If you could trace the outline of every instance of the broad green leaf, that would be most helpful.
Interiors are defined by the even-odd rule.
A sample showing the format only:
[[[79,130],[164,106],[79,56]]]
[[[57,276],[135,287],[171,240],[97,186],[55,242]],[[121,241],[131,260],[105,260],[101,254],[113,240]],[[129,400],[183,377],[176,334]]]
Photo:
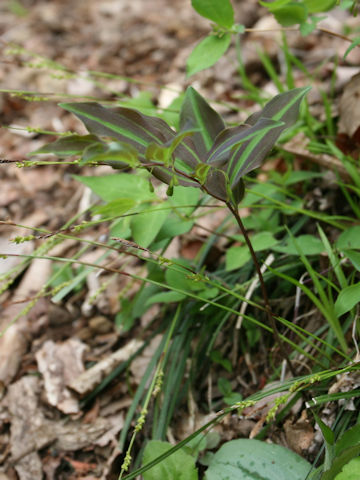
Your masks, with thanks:
[[[186,298],[186,295],[175,291],[168,291],[164,292],[161,292],[156,294],[147,300],[146,305],[150,306],[156,303],[169,303],[178,302]]]
[[[325,471],[321,477],[321,480],[334,480],[339,473],[340,473],[344,466],[348,464],[352,459],[360,455],[360,446],[359,444],[345,450],[338,456],[334,460],[329,470]]]
[[[230,0],[192,0],[192,5],[195,10],[202,16],[209,19],[219,25],[226,28],[231,28],[234,22],[234,12]]]
[[[176,216],[176,214],[171,214],[166,221],[162,226],[156,238],[156,242],[160,242],[165,239],[171,239],[179,235],[181,235],[190,231],[194,223],[194,220],[185,220],[179,216]],[[168,200],[173,199],[170,196]]]
[[[133,174],[121,173],[122,174],[117,174],[102,176],[91,176],[89,177],[74,175],[74,178],[87,186],[103,200],[109,202],[119,199],[123,199],[125,198],[132,199],[139,203],[145,201],[154,200],[156,197],[154,193],[150,192],[147,180],[141,176]]]
[[[260,232],[252,236],[251,239],[252,244],[255,251],[260,251],[268,249],[278,244],[278,240],[276,240],[271,232],[268,232],[264,231],[266,232]]]
[[[354,458],[342,468],[342,470],[337,476],[336,474],[335,480],[359,480],[360,464],[360,457],[356,457],[358,458]]]
[[[311,469],[311,464],[292,451],[281,446],[273,444],[269,444],[258,440],[238,439],[225,443],[215,454],[205,475],[206,480],[256,480],[260,479],[273,480],[304,480]]]
[[[168,199],[169,203],[176,207],[175,211],[179,214],[184,215],[188,215],[192,213],[195,209],[198,203],[200,197],[200,193],[199,189],[187,187],[178,186],[174,188],[174,192],[173,196]],[[179,207],[186,206],[183,208]]]
[[[158,480],[162,479],[175,480],[198,480],[198,475],[197,470],[195,467],[195,459],[182,449],[180,449],[147,471],[143,473],[143,480]],[[145,448],[142,464],[145,465],[151,462],[172,448],[172,445],[166,442],[162,442],[157,440],[150,440]]]
[[[259,4],[265,7],[271,12],[284,6],[291,2],[291,0],[280,0],[266,1],[259,0]]]
[[[306,21],[300,24],[300,32],[302,36],[306,36],[313,32],[317,27],[319,22],[327,18],[325,16],[321,17],[315,16],[313,15],[308,17]]]
[[[300,3],[291,2],[286,5],[282,7],[272,11],[273,15],[280,24],[285,27],[291,26],[296,24],[300,24],[306,21],[308,15],[308,11],[305,5]]]
[[[163,208],[167,202],[163,202],[161,206],[157,207],[151,206],[147,210],[143,210],[140,214],[133,217],[131,221],[131,229],[133,238],[136,243],[145,248],[149,246],[153,242],[169,214],[169,210]]]
[[[215,35],[208,36],[202,40],[195,46],[187,60],[187,73],[188,77],[191,76],[200,71],[210,67],[216,63],[226,52],[231,42],[231,34],[225,34],[221,36]]]
[[[339,455],[345,450],[360,443],[360,424],[357,424],[345,432],[336,443],[335,448],[335,453],[337,456]]]
[[[338,0],[303,0],[303,2],[311,14],[323,12],[327,11],[331,9],[336,5],[337,1]]]
[[[105,217],[109,217],[118,216],[122,215],[132,209],[136,204],[135,200],[128,198],[120,198],[110,202],[105,205],[93,207],[92,212],[94,215],[99,214]]]
[[[226,254],[226,271],[229,271],[240,268],[248,262],[251,258],[248,248],[245,246],[235,246],[227,249]]]
[[[249,261],[251,257],[247,245],[239,246],[230,247],[226,252],[226,270],[228,271],[233,270],[239,268]],[[268,249],[276,245],[278,242],[270,232],[261,232],[256,234],[251,237],[251,242],[253,246],[255,252],[256,252]]]
[[[191,279],[191,270],[189,269],[190,265],[189,262],[183,259],[177,259],[177,265],[173,267],[166,270],[165,277],[167,285],[176,288],[186,291],[198,291],[204,289],[205,284],[202,282],[195,281]],[[181,266],[183,264],[184,268]]]
[[[300,245],[302,250],[305,255],[318,255],[324,251],[324,246],[320,239],[312,235],[301,235],[296,238],[296,242]],[[272,250],[290,255],[299,255],[298,251],[291,237],[285,245],[277,245],[271,248]]]
[[[31,156],[41,154],[54,154],[60,157],[65,157],[74,155],[78,155],[82,154],[85,148],[95,144],[98,145],[102,145],[102,143],[98,137],[94,135],[71,135],[62,137],[53,142],[43,146],[37,150],[30,153]]]
[[[335,305],[335,313],[337,317],[339,317],[344,314],[348,312],[356,305],[360,302],[360,281],[359,283],[349,286],[343,289],[339,294],[336,300]]]
[[[194,88],[189,87],[186,91],[180,114],[180,127],[181,131],[190,130],[196,130],[192,137],[193,141],[195,145],[196,151],[199,156],[199,160],[204,158],[214,142],[217,135],[226,127],[221,117],[206,101]]]
[[[341,233],[336,242],[336,246],[340,251],[351,249],[360,249],[360,226],[354,226],[350,227]]]

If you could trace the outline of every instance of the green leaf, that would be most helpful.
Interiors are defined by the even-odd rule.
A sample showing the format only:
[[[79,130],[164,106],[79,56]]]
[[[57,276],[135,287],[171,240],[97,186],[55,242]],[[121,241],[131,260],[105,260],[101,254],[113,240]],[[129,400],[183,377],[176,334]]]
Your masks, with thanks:
[[[187,187],[178,186],[174,188],[174,192],[173,196],[169,199],[169,203],[177,207],[175,212],[182,215],[190,215],[194,211],[196,207],[200,197],[200,193],[199,189]],[[179,208],[183,206],[185,208]]]
[[[134,168],[139,164],[137,152],[135,148],[123,142],[112,142],[108,144],[99,143],[93,144],[83,150],[80,165],[84,165],[90,163],[95,163],[104,164],[120,169],[129,166]]]
[[[300,171],[293,171],[289,173],[290,174],[286,176],[284,183],[284,185],[289,186],[299,182],[303,182],[314,178],[321,178],[323,175],[323,173],[320,173],[308,171],[304,171],[298,170]]]
[[[349,286],[343,289],[338,296],[335,305],[335,313],[337,317],[339,317],[344,314],[348,312],[356,305],[360,302],[360,281],[359,283]]]
[[[276,240],[271,232],[265,232],[260,232],[256,234],[251,237],[251,241],[255,252],[265,250],[270,248],[274,246],[278,243],[278,240]]]
[[[146,305],[147,307],[156,303],[171,303],[176,302],[176,303],[186,298],[186,295],[179,292],[173,291],[167,291],[165,292],[161,292],[156,294],[147,300]]]
[[[278,445],[265,443],[258,440],[238,439],[225,443],[215,454],[205,475],[206,480],[239,480],[243,479],[252,480],[264,479],[275,480],[304,480],[311,469],[311,465],[301,457],[290,450]]]
[[[259,0],[259,4],[265,7],[271,12],[280,8],[286,5],[292,1],[290,0],[274,0],[270,2],[266,2],[261,0]]]
[[[166,202],[163,202],[161,206],[157,207],[151,206],[148,210],[143,210],[140,214],[133,217],[131,221],[131,229],[133,238],[136,243],[145,248],[146,248],[153,242],[169,214],[169,210],[165,209],[164,208]]]
[[[314,417],[319,427],[327,445],[329,446],[333,446],[335,442],[335,438],[334,433],[329,426],[328,427],[314,411],[313,413]]]
[[[37,150],[30,153],[30,156],[41,154],[54,154],[60,157],[65,157],[74,155],[78,155],[82,154],[84,150],[91,145],[102,145],[102,143],[98,137],[94,135],[68,135],[60,138],[53,142],[43,146]]]
[[[302,36],[306,36],[313,32],[317,27],[318,23],[327,18],[324,16],[320,17],[316,16],[309,16],[306,21],[300,24],[300,32]]]
[[[360,226],[354,226],[348,228],[340,234],[336,242],[336,247],[341,251],[349,249],[360,249]]]
[[[228,379],[221,377],[218,379],[217,385],[220,392],[223,396],[230,394],[232,391],[231,383]]]
[[[296,240],[301,247],[302,250],[305,255],[318,255],[324,251],[324,246],[319,238],[312,235],[301,235],[297,237],[296,236]],[[283,253],[290,255],[299,255],[298,251],[291,237],[285,245],[279,245],[272,247],[273,250],[278,252]]]
[[[335,452],[336,456],[340,455],[346,449],[356,445],[360,444],[360,424],[357,424],[345,432],[336,443],[335,448]]]
[[[356,269],[356,270],[360,271],[360,252],[359,252],[352,250],[342,250],[342,251],[347,258],[349,259]]]
[[[218,350],[212,350],[210,354],[210,359],[214,362],[224,367],[227,371],[231,373],[232,371],[232,365],[229,359],[228,358],[224,358],[222,352]],[[224,395],[232,391],[231,386],[230,384],[230,389],[228,389],[225,393],[221,391],[223,395]],[[220,378],[218,381],[218,385],[219,385],[221,380],[226,380]]]
[[[250,260],[251,256],[247,247],[245,246],[235,246],[227,249],[226,254],[226,271],[230,271],[241,267],[247,263]]]
[[[195,10],[202,16],[209,19],[219,25],[226,28],[231,28],[234,22],[234,12],[230,0],[192,0],[192,5]]]
[[[338,0],[303,0],[304,5],[306,6],[308,10],[311,14],[323,12],[327,11],[331,9],[336,5],[337,1]]]
[[[335,480],[359,480],[360,462],[360,457],[356,457],[358,458],[354,458],[342,468],[342,470],[337,476],[336,474]]]
[[[94,215],[99,214],[105,217],[109,217],[118,216],[122,215],[132,209],[137,203],[132,199],[126,198],[120,198],[110,202],[105,205],[93,207],[92,212]]]
[[[120,199],[126,198],[135,200],[138,203],[156,199],[155,194],[149,191],[147,180],[139,175],[120,173],[122,174],[117,174],[102,176],[89,176],[89,177],[74,175],[73,177],[90,188],[95,193],[103,200],[109,202]]]
[[[226,270],[228,271],[233,270],[239,268],[249,261],[251,257],[247,246],[245,245],[243,246],[238,246],[230,247],[226,252]],[[261,232],[256,234],[251,237],[251,241],[255,252],[265,250],[275,246],[278,242],[270,232]]]
[[[348,48],[347,49],[343,57],[343,60],[345,60],[348,55],[355,47],[360,45],[360,37],[356,37],[352,42]]]
[[[188,454],[182,449],[180,449],[147,471],[143,473],[143,480],[158,480],[162,479],[177,480],[198,480],[198,475],[197,470],[195,467],[195,460],[192,456]],[[150,440],[145,448],[142,464],[145,465],[156,459],[158,457],[172,448],[172,445],[166,442],[162,442],[157,440]]]
[[[338,456],[334,460],[331,466],[331,468],[324,472],[320,480],[334,480],[341,471],[343,467],[347,464],[354,458],[360,456],[360,445],[356,445],[345,450]]]
[[[192,137],[196,151],[200,159],[204,158],[214,142],[217,135],[226,127],[221,117],[206,101],[194,88],[188,87],[186,91],[180,114],[180,127],[181,131],[190,130],[196,130]]]
[[[187,76],[189,77],[200,71],[210,67],[216,63],[226,52],[231,42],[231,34],[225,34],[221,36],[215,35],[209,35],[198,43],[192,51],[187,60]]]
[[[308,16],[308,10],[304,4],[291,2],[286,5],[282,7],[272,11],[273,14],[276,19],[282,26],[286,27],[305,22]]]

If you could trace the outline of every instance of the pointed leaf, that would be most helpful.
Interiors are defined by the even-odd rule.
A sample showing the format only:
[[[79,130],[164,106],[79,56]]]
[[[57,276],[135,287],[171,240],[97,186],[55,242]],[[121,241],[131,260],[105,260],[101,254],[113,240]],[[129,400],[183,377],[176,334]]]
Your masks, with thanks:
[[[249,117],[247,123],[253,126],[255,131],[259,129],[258,133],[251,139],[233,150],[231,159],[229,159],[227,168],[232,189],[236,188],[241,178],[242,177],[260,165],[268,154],[283,130],[294,124],[298,116],[300,103],[309,88],[309,87],[294,89],[276,96],[266,105],[262,111]],[[282,124],[269,123],[272,121],[284,122]],[[244,133],[240,130],[239,137]],[[246,133],[250,134],[250,130]],[[231,142],[231,140],[226,141]]]
[[[212,66],[226,53],[231,41],[231,34],[225,34],[221,36],[210,35],[199,42],[192,51],[187,60],[187,72],[188,78],[196,73]]]
[[[155,117],[146,116],[137,111],[126,108],[108,109],[96,103],[71,103],[69,104],[59,104],[63,108],[75,114],[85,125],[90,132],[100,136],[107,136],[128,143],[137,149],[139,153],[143,155],[148,144],[152,142],[164,143],[171,139],[175,136],[175,132],[163,121]]]
[[[95,144],[102,144],[101,140],[95,135],[70,135],[68,136],[64,136],[51,143],[45,145],[39,149],[30,153],[31,156],[41,154],[54,154],[60,157],[65,157],[69,156],[82,154],[84,149],[89,146]]]
[[[191,139],[195,145],[196,151],[199,156],[199,160],[204,159],[207,153],[210,149],[216,137],[225,127],[225,125],[221,117],[206,101],[196,90],[191,87],[189,87],[186,92],[180,114],[180,130],[190,130],[199,129],[194,134]]]
[[[272,118],[274,120],[279,120],[285,122],[287,128],[293,125],[296,121],[298,117],[300,104],[305,95],[312,87],[302,87],[300,88],[296,88],[280,94],[276,96],[266,104],[263,110],[252,115],[246,120],[246,124],[254,125],[258,121],[260,117]]]
[[[262,118],[254,126],[254,136],[244,143],[235,148],[229,163],[229,169],[228,173],[230,178],[230,182],[232,186],[237,184],[240,178],[260,166],[273,147],[280,134],[285,128],[282,122],[275,122],[269,119]]]
[[[234,12],[230,0],[192,0],[192,5],[195,10],[202,16],[209,19],[217,24],[226,28],[231,28],[234,22]]]
[[[348,312],[356,305],[360,302],[360,282],[353,285],[347,287],[342,290],[341,291],[335,303],[335,313],[337,317],[339,317],[344,314]]]
[[[224,130],[218,135],[206,161],[214,165],[220,166],[226,163],[235,161],[242,153],[249,144],[249,142],[255,138],[263,138],[272,129],[276,129],[283,126],[283,122],[279,122],[266,118],[261,118],[254,126],[242,125],[238,127],[230,128]],[[235,168],[231,165],[227,165],[227,170],[231,172]],[[270,143],[269,148],[270,150],[274,144],[267,142],[268,138],[267,136],[264,143]]]

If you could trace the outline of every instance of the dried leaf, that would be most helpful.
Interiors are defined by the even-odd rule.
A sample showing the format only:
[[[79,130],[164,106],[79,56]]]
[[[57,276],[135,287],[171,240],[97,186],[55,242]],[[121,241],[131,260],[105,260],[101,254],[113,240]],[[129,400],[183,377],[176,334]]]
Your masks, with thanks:
[[[86,345],[79,340],[71,338],[62,343],[56,343],[51,340],[45,342],[42,347],[36,354],[39,371],[43,374],[46,396],[49,404],[56,407],[63,412],[67,414],[79,413],[79,401],[72,392],[66,386],[84,371],[83,358],[83,354],[86,349]]]

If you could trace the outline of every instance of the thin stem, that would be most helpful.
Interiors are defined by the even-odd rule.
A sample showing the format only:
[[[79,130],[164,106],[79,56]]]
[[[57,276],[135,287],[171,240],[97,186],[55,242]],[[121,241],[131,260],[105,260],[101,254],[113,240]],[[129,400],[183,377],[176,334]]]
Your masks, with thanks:
[[[273,331],[276,343],[277,343],[282,356],[286,361],[287,365],[293,376],[296,376],[296,372],[288,355],[285,350],[284,345],[281,339],[277,328],[275,316],[272,311],[270,305],[266,287],[259,263],[254,250],[246,229],[241,219],[237,209],[233,207],[230,203],[227,203],[227,206],[234,217],[235,218],[244,237],[255,266],[258,276],[264,300],[265,308],[268,318],[269,324]]]

